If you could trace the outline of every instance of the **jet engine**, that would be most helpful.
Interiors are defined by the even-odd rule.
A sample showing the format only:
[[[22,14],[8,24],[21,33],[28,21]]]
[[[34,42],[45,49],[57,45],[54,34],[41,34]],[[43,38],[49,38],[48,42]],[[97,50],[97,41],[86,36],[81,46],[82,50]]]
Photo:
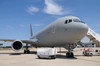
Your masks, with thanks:
[[[14,51],[19,51],[23,48],[23,44],[22,41],[18,40],[15,40],[12,44],[12,46],[11,46]]]

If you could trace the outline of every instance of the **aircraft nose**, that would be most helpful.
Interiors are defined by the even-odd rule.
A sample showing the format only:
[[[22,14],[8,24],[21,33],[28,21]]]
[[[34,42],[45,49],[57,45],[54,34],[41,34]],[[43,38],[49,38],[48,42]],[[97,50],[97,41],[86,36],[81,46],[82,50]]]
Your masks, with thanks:
[[[87,24],[82,23],[79,23],[75,24],[75,25],[74,29],[77,37],[78,36],[80,35],[81,36],[85,36],[86,35],[88,31],[88,27]]]
[[[88,28],[87,24],[84,24],[82,23],[78,25],[80,31],[85,32],[89,31],[88,30]]]

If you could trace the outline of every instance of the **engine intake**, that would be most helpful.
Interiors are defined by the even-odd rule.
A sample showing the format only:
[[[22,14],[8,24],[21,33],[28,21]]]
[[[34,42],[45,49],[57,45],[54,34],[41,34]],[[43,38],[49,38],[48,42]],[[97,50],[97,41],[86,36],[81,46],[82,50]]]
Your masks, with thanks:
[[[12,44],[12,46],[11,46],[14,51],[19,51],[23,48],[23,44],[22,41],[18,40],[15,40]]]

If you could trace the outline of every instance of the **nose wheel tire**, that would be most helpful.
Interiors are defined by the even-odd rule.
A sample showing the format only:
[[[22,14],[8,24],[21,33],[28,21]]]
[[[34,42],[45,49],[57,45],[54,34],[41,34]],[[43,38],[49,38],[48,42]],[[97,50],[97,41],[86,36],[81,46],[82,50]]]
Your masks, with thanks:
[[[69,58],[75,57],[74,56],[74,55],[72,51],[72,47],[71,46],[73,45],[69,44],[68,47],[68,52],[66,53],[66,57]]]
[[[75,56],[74,55],[72,52],[67,52],[66,55],[67,58],[71,58]]]

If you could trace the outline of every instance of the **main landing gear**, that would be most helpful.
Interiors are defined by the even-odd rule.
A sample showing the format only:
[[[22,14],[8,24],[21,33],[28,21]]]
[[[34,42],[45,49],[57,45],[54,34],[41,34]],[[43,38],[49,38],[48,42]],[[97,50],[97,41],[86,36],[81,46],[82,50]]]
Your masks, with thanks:
[[[68,52],[66,53],[66,57],[69,58],[73,58],[74,56],[73,52],[71,52],[71,47],[69,43]]]
[[[28,44],[26,44],[26,50],[24,50],[25,55],[26,54],[30,53],[30,49],[29,51],[28,47],[29,49]]]

